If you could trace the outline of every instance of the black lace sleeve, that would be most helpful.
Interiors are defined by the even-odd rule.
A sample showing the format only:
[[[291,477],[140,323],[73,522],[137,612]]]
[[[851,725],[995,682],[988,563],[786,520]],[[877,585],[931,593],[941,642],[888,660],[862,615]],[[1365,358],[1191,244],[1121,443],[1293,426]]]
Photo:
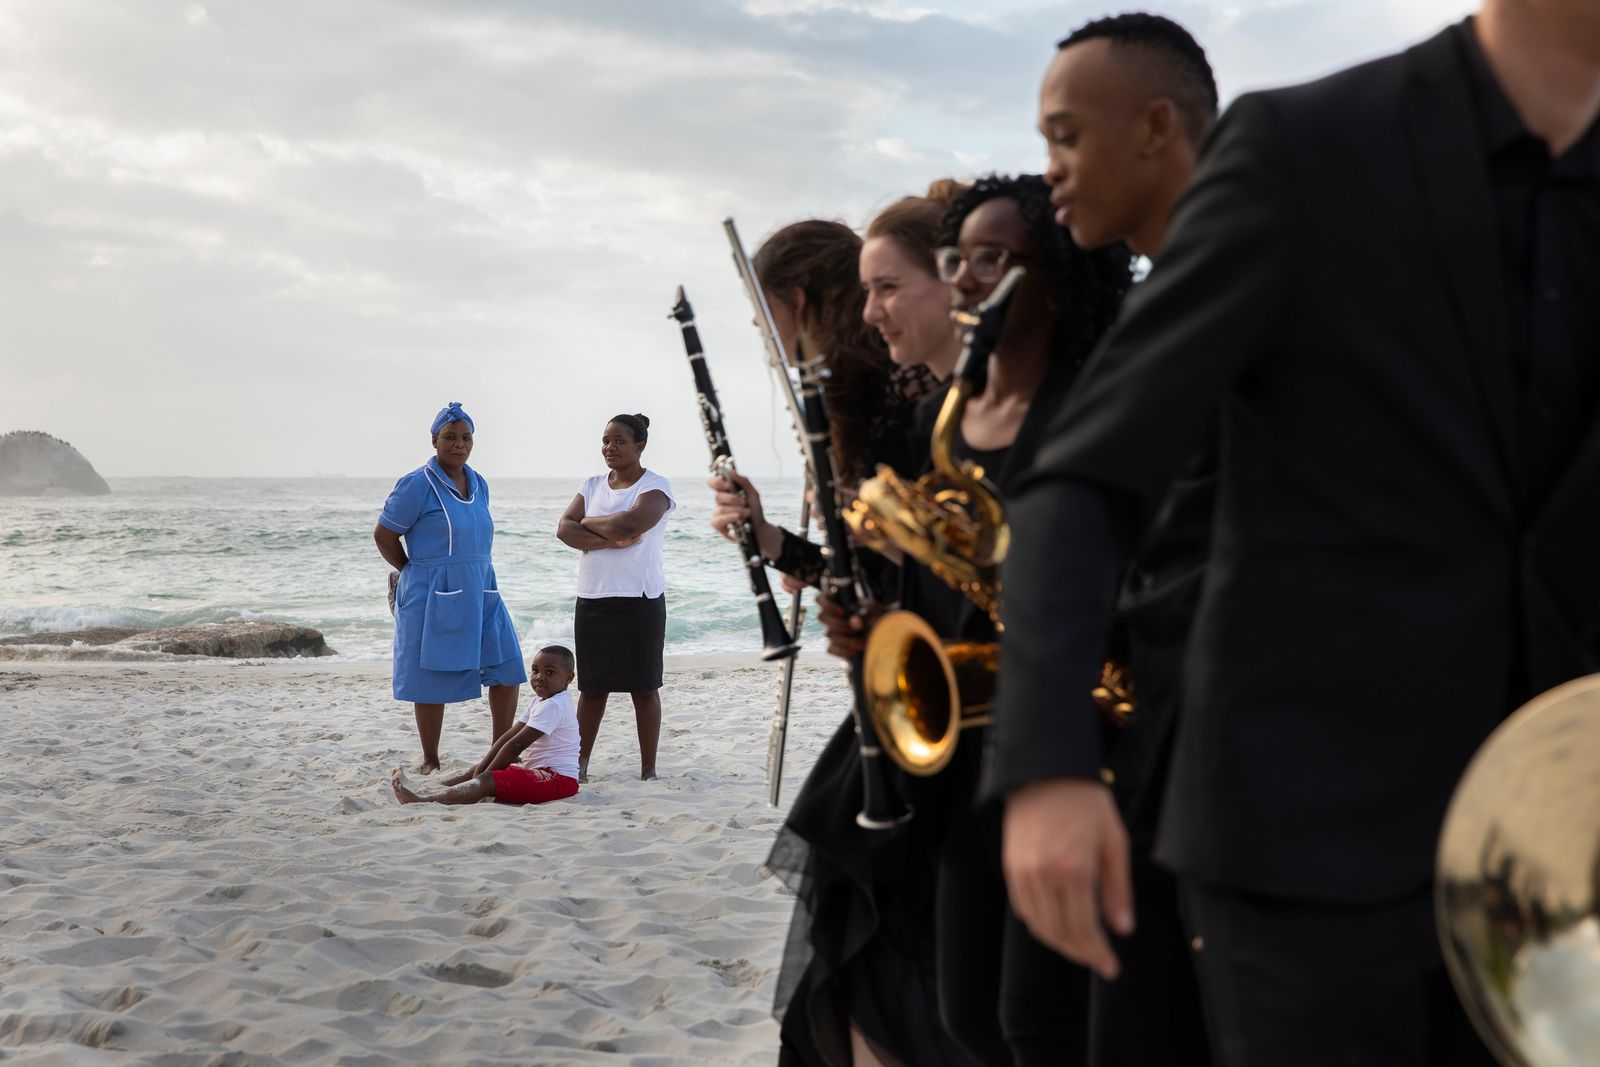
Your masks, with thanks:
[[[934,418],[946,389],[924,367],[897,368],[875,409],[869,432],[872,466],[887,464],[903,477],[913,478],[922,473],[928,457],[928,441]],[[932,404],[925,422],[921,409]]]
[[[820,545],[805,539],[786,529],[781,529],[783,537],[782,547],[776,559],[770,561],[779,571],[813,585],[818,583],[824,570],[824,559]]]

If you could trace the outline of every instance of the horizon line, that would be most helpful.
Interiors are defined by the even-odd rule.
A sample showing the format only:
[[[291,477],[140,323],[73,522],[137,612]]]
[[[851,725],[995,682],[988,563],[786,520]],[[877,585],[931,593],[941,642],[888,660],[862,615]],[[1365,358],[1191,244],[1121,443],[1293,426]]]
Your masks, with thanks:
[[[396,477],[389,474],[359,473],[340,473],[321,471],[309,473],[241,474],[110,474],[100,471],[101,477],[122,479],[153,478],[201,480],[207,479],[266,480],[309,479],[333,480],[350,479],[374,479]],[[582,481],[596,472],[575,474],[497,474],[493,480],[513,479],[517,480]],[[670,480],[709,477],[709,471],[687,472],[669,472],[647,467],[646,469],[662,475]],[[767,478],[804,478],[803,474],[757,473],[751,476]]]

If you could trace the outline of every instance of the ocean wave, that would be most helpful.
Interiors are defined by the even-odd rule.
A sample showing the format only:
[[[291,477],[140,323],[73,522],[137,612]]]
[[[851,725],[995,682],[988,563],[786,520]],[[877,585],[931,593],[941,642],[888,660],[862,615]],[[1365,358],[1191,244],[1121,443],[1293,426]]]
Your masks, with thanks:
[[[18,636],[49,632],[72,631],[94,627],[125,627],[139,629],[155,629],[204,623],[244,620],[294,622],[299,621],[279,613],[212,605],[167,611],[126,607],[73,607],[46,605],[24,606],[0,605],[0,636]]]
[[[191,655],[178,655],[162,652],[77,644],[70,646],[36,645],[16,645],[0,646],[0,662],[59,662],[82,661],[127,662],[165,662],[198,661],[219,662],[215,657]],[[241,660],[229,660],[226,662],[249,662]]]
[[[388,660],[393,631],[384,596],[385,567],[372,544],[371,525],[393,479],[117,479],[112,497],[33,503],[17,511],[15,527],[0,535],[0,637],[113,625],[142,629],[243,619],[279,621],[317,628],[345,660]],[[571,500],[576,480],[495,480],[496,572],[526,652],[550,642],[570,643],[578,556],[553,537],[555,520]],[[737,550],[709,530],[710,494],[686,489],[666,535],[668,618],[666,651],[673,654],[749,650],[760,646],[759,624]],[[770,487],[769,504],[799,495],[799,481]],[[814,646],[821,640],[808,625],[806,642]]]

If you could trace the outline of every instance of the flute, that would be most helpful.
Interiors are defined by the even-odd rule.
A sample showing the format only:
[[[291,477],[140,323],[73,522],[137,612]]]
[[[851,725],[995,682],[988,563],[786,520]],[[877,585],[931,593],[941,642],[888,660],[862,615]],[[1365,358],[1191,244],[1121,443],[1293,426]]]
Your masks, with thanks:
[[[754,267],[744,248],[733,219],[729,216],[721,223],[730,245],[735,266],[752,307],[767,355],[769,368],[781,383],[783,395],[805,468],[806,489],[814,487],[815,479],[803,434],[803,418],[795,385],[790,376],[791,364],[785,351]],[[784,660],[778,685],[778,696],[769,731],[766,760],[769,806],[778,807],[795,668],[797,657]],[[799,635],[805,608],[802,593],[796,592],[791,598],[787,618],[788,633]],[[803,538],[807,537],[810,523],[810,493],[803,493],[797,533]]]
[[[716,394],[694,322],[694,316],[683,287],[678,286],[676,302],[669,316],[680,324],[686,351],[694,380],[703,427],[711,454],[710,472],[731,481],[736,469],[724,428]],[[793,657],[799,647],[786,630],[771,591],[753,525],[748,518],[739,524],[737,542],[741,551],[757,606],[763,638],[762,659],[768,661]]]

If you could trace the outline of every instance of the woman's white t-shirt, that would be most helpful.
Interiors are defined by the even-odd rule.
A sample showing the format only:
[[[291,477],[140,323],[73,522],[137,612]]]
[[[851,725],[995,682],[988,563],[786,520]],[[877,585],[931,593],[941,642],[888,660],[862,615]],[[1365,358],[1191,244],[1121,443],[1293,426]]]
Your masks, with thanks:
[[[652,471],[646,470],[639,480],[627,488],[615,490],[608,483],[608,473],[589,477],[580,488],[585,516],[603,516],[629,511],[642,493],[660,491],[669,501],[668,511],[638,542],[626,548],[586,550],[580,557],[577,596],[582,598],[625,597],[658,597],[665,592],[663,549],[668,518],[677,507],[668,480]]]

